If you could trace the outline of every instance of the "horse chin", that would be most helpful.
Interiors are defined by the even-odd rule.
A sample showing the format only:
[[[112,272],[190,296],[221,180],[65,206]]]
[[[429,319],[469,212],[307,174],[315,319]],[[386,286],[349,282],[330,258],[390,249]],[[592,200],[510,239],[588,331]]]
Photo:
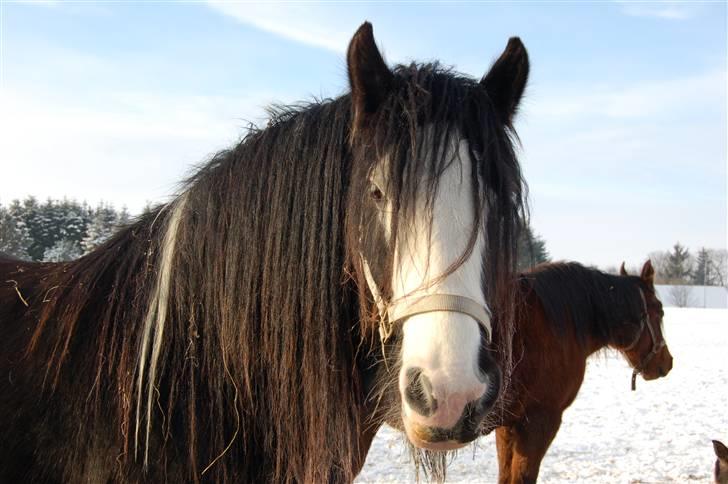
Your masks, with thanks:
[[[461,428],[456,430],[447,430],[438,428],[426,427],[404,420],[404,429],[409,441],[416,447],[428,450],[439,451],[448,451],[460,449],[476,439],[480,434],[476,432],[465,431]]]
[[[409,437],[411,443],[416,447],[427,450],[436,451],[449,451],[458,450],[468,444],[454,441],[438,442],[419,441],[419,440]]]
[[[642,373],[643,379],[647,381],[654,380],[668,375],[673,367],[673,360],[672,356],[666,348]]]
[[[643,371],[642,374],[642,378],[646,381],[650,381],[655,380],[665,375],[660,374],[658,371],[651,372]]]

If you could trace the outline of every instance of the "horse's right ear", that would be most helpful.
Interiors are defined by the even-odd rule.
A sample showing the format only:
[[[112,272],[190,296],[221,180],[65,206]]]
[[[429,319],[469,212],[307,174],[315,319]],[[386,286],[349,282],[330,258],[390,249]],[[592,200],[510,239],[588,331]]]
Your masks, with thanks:
[[[712,441],[715,453],[718,458],[728,462],[728,448],[722,442],[715,440]]]
[[[623,276],[627,276],[628,274],[625,267],[625,262],[623,261],[620,267],[620,275]]]
[[[509,39],[505,50],[495,62],[489,71],[480,82],[485,88],[494,106],[506,123],[510,124],[515,115],[526,85],[529,73],[529,64],[528,55],[524,45],[518,37],[513,37]]]
[[[375,112],[389,93],[393,80],[393,75],[384,61],[381,54],[376,45],[374,38],[372,25],[368,22],[364,22],[353,36],[348,48],[347,57],[348,75],[351,89],[352,109],[353,114],[352,121],[352,133],[366,123],[367,117]]]
[[[654,281],[655,271],[651,263],[651,260],[647,260],[643,266],[641,273],[641,279],[650,284],[654,286]]]

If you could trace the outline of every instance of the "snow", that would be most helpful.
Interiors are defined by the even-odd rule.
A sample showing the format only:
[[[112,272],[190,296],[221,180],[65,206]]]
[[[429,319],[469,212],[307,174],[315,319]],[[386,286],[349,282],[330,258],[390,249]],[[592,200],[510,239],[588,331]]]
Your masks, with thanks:
[[[616,352],[600,353],[589,360],[585,381],[575,402],[564,414],[561,428],[542,463],[539,479],[545,483],[589,482],[628,483],[712,482],[712,472],[715,459],[710,439],[718,439],[728,442],[728,309],[665,308],[664,335],[674,359],[674,368],[667,377],[649,382],[637,378],[637,392],[630,392],[631,371],[625,360]],[[414,482],[414,465],[409,461],[400,433],[385,426],[376,437],[365,465],[356,482],[363,483]],[[448,468],[447,482],[497,482],[497,465],[494,433],[460,451]]]

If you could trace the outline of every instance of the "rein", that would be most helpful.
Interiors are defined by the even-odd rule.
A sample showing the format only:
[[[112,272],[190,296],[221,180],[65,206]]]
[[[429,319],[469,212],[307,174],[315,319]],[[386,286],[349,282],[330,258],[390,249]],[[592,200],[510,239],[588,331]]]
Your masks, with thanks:
[[[486,338],[489,343],[492,337],[492,328],[491,324],[492,314],[489,308],[468,297],[449,294],[433,294],[416,297],[409,297],[387,302],[383,298],[373,277],[368,264],[364,257],[360,256],[365,278],[372,294],[380,315],[379,330],[380,339],[383,346],[393,334],[395,325],[411,316],[433,312],[452,312],[464,314],[473,318],[486,331]]]
[[[622,349],[623,353],[629,351],[635,348],[640,340],[646,326],[648,328],[652,343],[652,349],[642,360],[638,366],[633,369],[631,380],[631,390],[636,391],[636,379],[637,375],[641,374],[644,369],[660,350],[666,346],[664,338],[658,342],[649,317],[646,300],[641,288],[640,287],[639,292],[643,303],[644,315],[640,322],[640,328],[633,342],[625,348]]]

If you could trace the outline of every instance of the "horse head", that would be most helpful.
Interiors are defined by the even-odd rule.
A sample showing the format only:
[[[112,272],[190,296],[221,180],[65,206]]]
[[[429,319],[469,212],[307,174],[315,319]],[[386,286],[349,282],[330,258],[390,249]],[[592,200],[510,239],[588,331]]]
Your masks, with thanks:
[[[667,375],[673,367],[673,359],[665,341],[662,331],[664,313],[661,302],[657,297],[654,285],[655,271],[649,259],[643,266],[639,279],[639,289],[642,300],[642,311],[638,326],[632,337],[632,342],[621,349],[634,369],[633,380],[633,390],[635,376],[640,373],[645,380],[653,380]],[[620,275],[628,277],[623,263],[620,269]]]
[[[351,132],[352,176],[349,200],[349,253],[363,298],[368,301],[370,327],[378,327],[385,360],[382,393],[394,391],[388,421],[405,430],[410,441],[417,447],[439,450],[456,449],[478,437],[480,423],[499,396],[502,374],[494,357],[492,343],[492,309],[497,310],[513,269],[515,237],[523,205],[521,176],[511,142],[511,124],[528,77],[528,57],[520,39],[510,39],[507,48],[480,82],[432,64],[388,67],[374,42],[371,25],[365,22],[352,39],[347,56],[351,95],[352,123]]]

